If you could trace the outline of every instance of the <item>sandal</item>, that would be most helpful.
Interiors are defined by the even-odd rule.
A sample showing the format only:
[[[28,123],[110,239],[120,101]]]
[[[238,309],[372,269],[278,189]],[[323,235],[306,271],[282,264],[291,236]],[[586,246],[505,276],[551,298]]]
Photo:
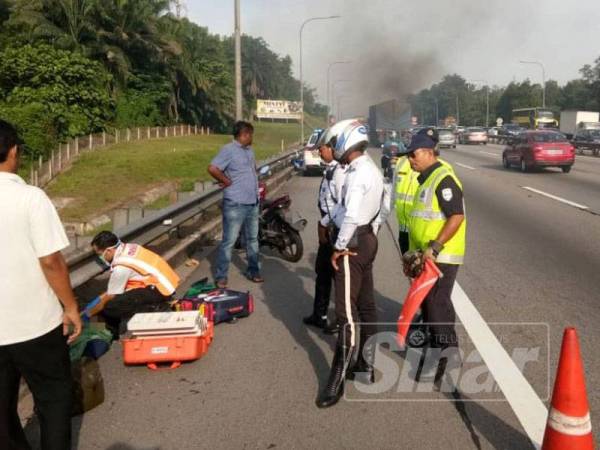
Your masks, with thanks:
[[[258,275],[250,276],[252,275],[247,275],[246,278],[251,281],[255,283],[263,283],[265,279]]]

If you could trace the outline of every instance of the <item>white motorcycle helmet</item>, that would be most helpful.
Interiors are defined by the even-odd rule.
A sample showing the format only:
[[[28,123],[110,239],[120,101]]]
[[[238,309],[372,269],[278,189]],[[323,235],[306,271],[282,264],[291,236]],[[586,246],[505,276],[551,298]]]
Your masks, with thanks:
[[[367,127],[362,123],[356,120],[354,120],[344,128],[344,130],[338,135],[336,145],[334,151],[334,158],[338,161],[343,163],[348,154],[355,150],[360,148],[361,150],[365,149],[368,144],[368,138]]]
[[[328,145],[332,148],[335,148],[336,140],[340,133],[350,124],[356,121],[356,119],[346,119],[348,120],[343,120],[336,123],[323,132],[316,145],[317,149],[324,145]]]

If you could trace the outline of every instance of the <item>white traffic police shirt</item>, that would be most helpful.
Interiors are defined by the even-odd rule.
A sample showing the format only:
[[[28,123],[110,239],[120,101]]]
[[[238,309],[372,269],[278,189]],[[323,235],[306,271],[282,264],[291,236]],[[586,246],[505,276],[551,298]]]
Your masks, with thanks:
[[[336,161],[334,160],[327,164],[324,172],[319,191],[319,197],[318,206],[323,216],[320,223],[324,226],[327,226],[331,220],[332,216],[337,204],[341,201],[342,193],[345,177],[345,168]]]
[[[374,234],[378,232],[380,226],[385,222],[390,211],[389,205],[391,193],[389,183],[385,186],[381,172],[372,160],[366,153],[351,162],[346,169],[346,176],[342,192],[342,199],[336,207],[333,216],[336,227],[340,230],[335,245],[336,250],[342,250],[346,248],[356,230],[360,226],[371,224],[373,228]]]

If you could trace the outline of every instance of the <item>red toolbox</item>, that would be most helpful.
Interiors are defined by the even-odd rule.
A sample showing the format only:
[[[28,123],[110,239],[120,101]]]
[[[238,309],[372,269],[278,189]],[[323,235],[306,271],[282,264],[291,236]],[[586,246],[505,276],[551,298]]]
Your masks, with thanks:
[[[131,334],[130,338],[122,339],[123,351],[123,359],[125,364],[145,364],[150,368],[156,370],[159,364],[170,363],[170,368],[174,369],[180,366],[182,362],[196,360],[203,356],[208,350],[214,335],[214,328],[212,323],[195,311],[187,312],[157,313],[148,313],[136,314],[128,324],[128,329]]]

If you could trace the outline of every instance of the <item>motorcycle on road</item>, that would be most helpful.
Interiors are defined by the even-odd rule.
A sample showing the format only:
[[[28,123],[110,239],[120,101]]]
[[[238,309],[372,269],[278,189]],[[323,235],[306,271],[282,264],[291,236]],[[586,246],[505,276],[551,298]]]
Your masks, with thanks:
[[[292,201],[288,193],[273,199],[266,199],[266,184],[260,180],[259,185],[259,231],[258,236],[259,246],[267,246],[272,249],[276,249],[284,260],[291,262],[297,262],[303,257],[303,242],[300,233],[306,226],[307,220],[299,216],[299,214],[291,211],[290,208]],[[269,167],[265,166],[259,171],[259,176],[263,177],[269,173]],[[244,247],[241,235],[238,239],[235,246],[238,249]]]

